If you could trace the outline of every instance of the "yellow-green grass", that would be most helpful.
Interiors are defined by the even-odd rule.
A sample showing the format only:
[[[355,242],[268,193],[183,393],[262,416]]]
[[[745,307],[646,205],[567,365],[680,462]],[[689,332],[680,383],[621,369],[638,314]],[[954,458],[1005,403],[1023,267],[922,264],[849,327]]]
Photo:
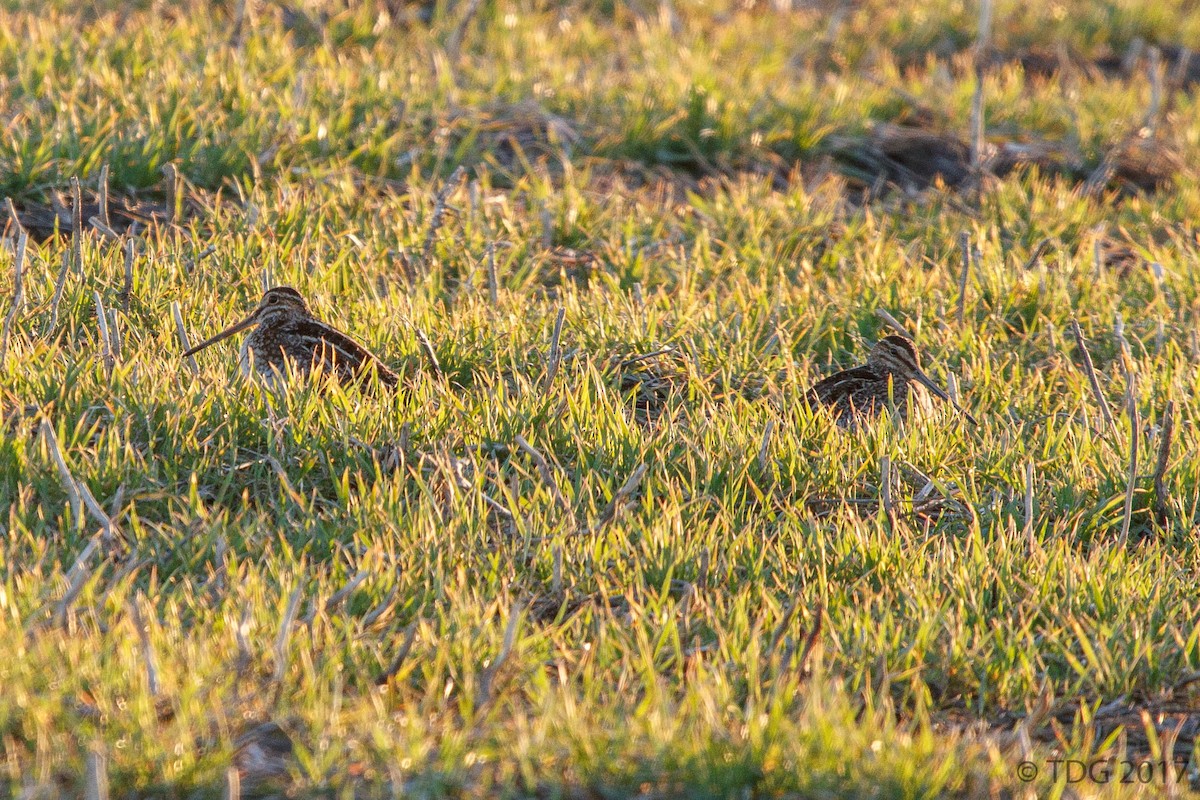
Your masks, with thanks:
[[[129,308],[123,311],[124,244],[87,232],[51,326],[53,294],[70,238],[29,241],[21,306],[0,369],[0,772],[5,792],[43,797],[84,793],[102,761],[111,797],[221,795],[241,733],[270,719],[294,741],[287,791],[303,796],[966,797],[1025,790],[1056,797],[1048,760],[1124,752],[1087,734],[1095,708],[1118,701],[1153,710],[1196,703],[1187,681],[1200,666],[1197,419],[1197,181],[1187,166],[1156,196],[1083,196],[1071,181],[1018,174],[974,194],[892,192],[863,207],[838,177],[830,142],[906,114],[909,94],[938,111],[937,130],[965,137],[973,87],[970,74],[912,54],[974,39],[974,8],[948,3],[862,3],[831,27],[831,10],[727,6],[482,3],[449,56],[465,5],[434,8],[431,24],[390,22],[378,6],[305,5],[311,28],[273,5],[251,3],[241,48],[230,46],[236,5],[8,3],[0,14],[0,71],[5,97],[0,184],[25,209],[78,175],[90,191],[107,163],[114,197],[136,190],[161,199],[162,165],[175,162],[197,200],[180,227],[158,226],[137,237]],[[237,375],[235,340],[183,361],[171,308],[176,302],[193,343],[245,314],[266,281],[298,287],[320,316],[363,340],[405,378],[394,396],[301,383],[272,396]],[[1067,143],[1090,169],[1143,119],[1151,93],[1147,79],[1032,83],[1010,66],[986,79],[988,130]],[[955,381],[978,429],[934,403],[902,427],[885,418],[847,434],[800,400],[816,377],[857,361],[887,328],[876,311],[887,310],[913,335],[934,378]],[[997,43],[1123,53],[1134,38],[1199,46],[1200,24],[1184,3],[1082,3],[1064,16],[1022,17],[1012,2],[995,7]],[[1193,164],[1199,133],[1192,96],[1176,96],[1159,134]],[[75,508],[42,423],[51,426],[71,479],[85,486],[118,530],[119,544],[98,537],[100,515]],[[1012,735],[1015,719],[1045,700],[1063,722],[1059,745]],[[1160,498],[1151,481],[1166,403],[1174,401],[1174,440]],[[1114,424],[1106,424],[1069,330],[1081,323]],[[102,356],[95,296],[116,316],[122,350],[110,368]],[[1128,272],[1094,258],[1105,238],[1130,243],[1140,260]],[[423,260],[439,191],[458,164],[467,168]],[[1070,785],[1106,796],[1162,795],[1163,782]],[[979,251],[957,320],[962,232]],[[1123,538],[1131,434],[1140,443],[1128,536]],[[883,459],[892,463],[894,518],[878,512]],[[11,307],[13,257],[0,256],[0,312]],[[638,407],[638,379],[668,387],[645,405]],[[1127,371],[1135,376],[1136,426],[1126,412]],[[910,501],[925,489],[937,504],[917,517]],[[1042,766],[1033,784],[1016,772],[1024,758]],[[431,340],[441,375],[421,352],[418,330]],[[550,354],[558,310],[565,313],[557,359]],[[518,436],[548,460],[547,481]],[[497,299],[489,297],[489,252],[494,252]]]

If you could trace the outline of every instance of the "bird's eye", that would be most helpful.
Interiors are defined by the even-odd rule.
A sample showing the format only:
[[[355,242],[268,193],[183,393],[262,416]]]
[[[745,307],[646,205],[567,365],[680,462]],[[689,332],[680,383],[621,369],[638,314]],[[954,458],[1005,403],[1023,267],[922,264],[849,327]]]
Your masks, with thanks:
[[[277,295],[273,295],[269,297],[268,302],[270,304],[274,304],[279,302],[279,298]]]

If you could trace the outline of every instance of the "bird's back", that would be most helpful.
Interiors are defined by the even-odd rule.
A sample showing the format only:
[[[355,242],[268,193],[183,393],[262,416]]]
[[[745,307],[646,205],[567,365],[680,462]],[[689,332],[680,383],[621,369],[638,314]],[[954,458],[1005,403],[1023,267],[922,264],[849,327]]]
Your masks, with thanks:
[[[312,354],[311,364],[322,363],[325,369],[335,374],[342,383],[362,381],[373,371],[384,386],[395,387],[399,382],[399,376],[390,369],[372,352],[349,336],[331,327],[311,319],[294,321],[289,327],[291,338],[299,344],[302,350]]]
[[[253,350],[255,368],[267,378],[271,378],[276,370],[283,372],[287,369],[284,361],[292,361],[296,369],[307,375],[317,364],[344,384],[365,381],[372,371],[377,375],[381,384],[390,387],[398,386],[399,377],[370,351],[347,335],[310,317],[296,317],[271,326],[260,326],[247,339],[243,349],[243,369],[248,370],[245,349]]]
[[[903,381],[892,381],[887,374],[882,374],[867,366],[860,366],[838,372],[820,381],[808,390],[805,396],[810,407],[823,406],[830,408],[838,422],[843,425],[851,424],[857,416],[869,416],[877,413],[888,404],[889,391],[897,406],[903,411],[907,398],[907,384]]]

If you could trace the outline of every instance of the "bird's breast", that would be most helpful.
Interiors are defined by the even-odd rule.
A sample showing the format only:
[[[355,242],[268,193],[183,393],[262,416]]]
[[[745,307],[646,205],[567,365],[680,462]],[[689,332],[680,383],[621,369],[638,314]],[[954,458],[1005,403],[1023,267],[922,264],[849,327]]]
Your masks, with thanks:
[[[286,370],[283,351],[277,337],[264,334],[261,327],[246,337],[242,344],[239,355],[239,363],[242,374],[248,377],[258,376],[273,384],[276,374],[284,374]]]

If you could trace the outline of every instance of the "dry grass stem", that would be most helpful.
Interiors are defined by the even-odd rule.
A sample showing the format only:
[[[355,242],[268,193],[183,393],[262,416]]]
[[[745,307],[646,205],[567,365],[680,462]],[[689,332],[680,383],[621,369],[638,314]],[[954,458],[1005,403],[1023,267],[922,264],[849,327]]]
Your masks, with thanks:
[[[361,620],[361,626],[364,630],[370,628],[392,609],[396,601],[399,589],[399,585],[394,582],[388,593],[382,601],[368,612]]]
[[[510,610],[501,649],[492,663],[481,675],[476,697],[476,712],[494,700],[498,685],[497,680],[511,655],[515,645],[524,608],[521,602],[516,602]]]
[[[107,238],[116,241],[122,237],[97,215],[88,218],[88,224]]]
[[[0,332],[0,369],[3,369],[7,355],[10,337],[17,318],[20,313],[24,303],[24,277],[28,238],[27,233],[22,229],[19,234],[14,260],[14,276],[12,305],[4,320],[2,332]]]
[[[397,673],[407,658],[415,641],[419,620],[414,620],[404,628],[404,638],[401,646],[387,667],[374,681],[377,686],[386,685]]]
[[[1118,544],[1123,547],[1128,541],[1132,519],[1134,495],[1137,483],[1138,445],[1141,433],[1137,398],[1136,373],[1131,371],[1128,376],[1127,395],[1126,399],[1127,409],[1130,425],[1129,448],[1129,460],[1122,526]]]
[[[129,606],[131,617],[137,633],[141,647],[144,666],[146,671],[148,692],[151,696],[157,698],[162,693],[158,675],[157,663],[147,625],[141,611],[141,605],[144,600],[143,595],[139,592],[137,596],[130,601]]]
[[[281,620],[274,647],[274,654],[275,668],[272,681],[278,687],[282,684],[288,665],[288,654],[292,631],[297,615],[299,604],[303,595],[302,588],[296,587],[289,596],[285,611]]]
[[[770,419],[767,423],[764,430],[757,456],[757,461],[760,469],[764,474],[768,472],[771,466],[770,451],[771,441],[775,426],[775,419]]]
[[[597,521],[591,528],[583,532],[589,534],[596,534],[604,528],[614,520],[640,487],[648,468],[647,464],[643,463],[638,465],[623,485],[614,493],[613,497],[601,513]]]
[[[111,221],[109,211],[109,163],[104,163],[101,168],[98,180],[98,220],[103,227],[111,230]]]
[[[494,240],[488,244],[486,253],[487,275],[487,284],[490,302],[493,308],[499,306],[499,285],[496,266],[496,257],[495,259],[496,247]]]
[[[439,363],[433,346],[428,336],[421,328],[417,327],[415,331],[419,346],[427,366],[435,379],[439,381],[443,380],[443,373]]]
[[[892,465],[891,458],[883,455],[880,459],[880,511],[888,521],[894,521],[895,510],[893,505],[892,490]]]
[[[545,457],[522,436],[518,435],[515,440],[520,450],[528,454],[533,461],[543,482],[550,491],[555,502],[564,513],[570,516],[571,510],[570,505],[559,489],[552,470]]]
[[[83,504],[78,485],[70,473],[53,428],[48,419],[43,419],[41,423],[41,430],[44,441],[55,464],[62,485],[67,494],[71,509],[73,523],[77,528],[82,522]]]
[[[1110,431],[1115,427],[1115,423],[1104,395],[1081,330],[1076,319],[1072,318],[1070,322],[1070,328],[1072,335],[1076,342],[1083,365],[1084,372],[1089,382],[1093,395],[1105,421],[1106,426]]]
[[[66,253],[64,253],[62,266],[56,282],[51,305],[51,319],[47,331],[48,333],[52,332],[57,328],[59,307],[60,303],[62,299],[71,263]]]
[[[898,334],[912,340],[912,334],[908,332],[902,324],[886,310],[878,307],[875,311],[876,316],[891,328]]]
[[[82,192],[80,182],[77,177],[72,177],[71,182],[72,214],[71,219],[71,250],[72,264],[76,274],[82,278],[83,274],[82,240],[83,226],[82,201]]]
[[[457,187],[465,174],[465,167],[459,166],[454,171],[435,196],[435,203],[421,251],[421,264],[423,269],[428,271],[430,265],[437,234],[443,223],[449,197]]]
[[[172,301],[171,306],[171,312],[175,323],[176,333],[181,345],[181,352],[185,352],[191,349],[191,345],[187,333],[186,327],[183,320],[180,307],[178,301]],[[193,375],[199,375],[199,367],[194,355],[187,356],[188,368]]]
[[[1036,544],[1034,526],[1034,465],[1032,461],[1027,461],[1024,466],[1025,478],[1025,486],[1024,507],[1025,521],[1024,530],[1029,550],[1032,553]]]
[[[1036,246],[1024,264],[1021,272],[1027,272],[1035,267],[1040,260],[1050,248],[1052,244],[1052,240],[1048,238],[1043,238]]]
[[[558,371],[562,357],[561,344],[561,335],[565,317],[565,308],[559,307],[554,325],[547,362],[547,370],[541,387],[543,394],[549,390]]]
[[[112,348],[112,338],[109,328],[107,315],[100,292],[94,291],[93,296],[96,313],[101,350],[101,357],[107,373],[111,378],[111,373],[115,363],[115,355]]]
[[[109,781],[107,767],[107,760],[103,752],[96,749],[89,749],[87,756],[87,761],[85,775],[84,800],[109,800]]]
[[[447,43],[446,50],[448,62],[453,66],[457,63],[462,44],[468,28],[478,12],[483,0],[469,0],[465,9],[458,23],[452,33]]]
[[[1175,400],[1170,400],[1164,410],[1159,432],[1159,444],[1153,482],[1155,497],[1153,510],[1156,518],[1161,524],[1165,525],[1169,518],[1170,500],[1165,481],[1165,475],[1169,462],[1175,424]]]
[[[208,246],[194,256],[185,261],[185,273],[191,275],[200,264],[207,258],[216,252],[217,248],[215,244]]]
[[[969,235],[964,230],[959,237],[959,242],[962,255],[962,269],[960,275],[956,317],[960,326],[964,321],[966,292],[969,277],[972,257]]]
[[[128,315],[133,290],[135,245],[133,238],[128,238],[125,243],[124,260],[124,282],[119,297],[122,311]]]

